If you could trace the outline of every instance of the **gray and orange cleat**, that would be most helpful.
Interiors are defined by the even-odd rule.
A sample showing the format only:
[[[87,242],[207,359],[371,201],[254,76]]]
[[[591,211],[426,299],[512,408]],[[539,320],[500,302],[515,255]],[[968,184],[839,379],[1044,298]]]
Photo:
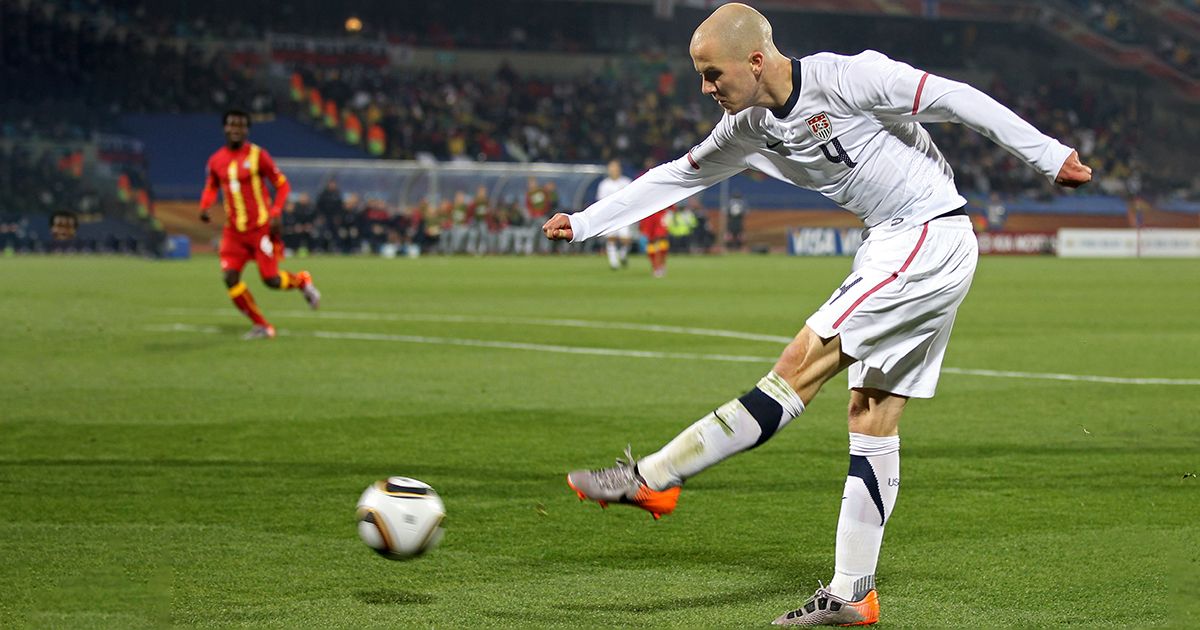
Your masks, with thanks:
[[[608,468],[592,470],[579,470],[568,473],[567,478],[568,483],[581,500],[593,500],[605,508],[610,503],[619,503],[631,505],[650,512],[656,521],[663,515],[670,514],[675,509],[680,492],[679,486],[659,491],[650,489],[637,471],[637,461],[632,457],[631,449],[627,447],[624,459],[617,459],[616,465]]]
[[[276,329],[271,325],[262,325],[254,324],[249,331],[242,336],[242,340],[267,339],[274,338],[276,335]]]
[[[854,600],[848,600],[832,594],[822,585],[802,607],[784,614],[775,619],[771,624],[781,626],[822,626],[826,625],[845,626],[871,625],[877,623],[879,618],[879,600],[872,576],[859,579],[855,584]]]
[[[318,309],[321,297],[320,291],[316,288],[311,275],[308,271],[301,271],[296,275],[301,285],[299,285],[304,298],[312,310]]]

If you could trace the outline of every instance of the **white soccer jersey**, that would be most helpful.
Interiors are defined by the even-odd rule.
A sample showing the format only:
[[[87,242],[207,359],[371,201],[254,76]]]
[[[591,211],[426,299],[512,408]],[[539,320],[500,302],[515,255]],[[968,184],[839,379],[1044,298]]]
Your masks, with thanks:
[[[632,180],[622,175],[616,179],[612,179],[607,177],[602,180],[597,189],[597,200],[603,199],[614,194],[630,184]]]
[[[954,185],[953,172],[920,122],[955,122],[965,124],[995,142],[1053,180],[1073,150],[1044,135],[1001,104],[971,86],[924,72],[872,50],[849,57],[824,52],[792,61],[793,94],[778,111],[756,106],[732,115],[726,113],[708,137],[681,158],[654,168],[620,191],[597,202],[582,212],[570,215],[574,242],[606,234],[673,204],[748,168],[804,188],[815,190],[860,218],[867,227],[916,225],[967,204]]]
[[[627,177],[622,175],[616,179],[612,179],[607,177],[598,185],[597,192],[597,200],[601,200],[618,192],[630,184],[632,180]],[[627,225],[608,232],[609,238],[633,240],[634,235],[634,230],[632,225]]]

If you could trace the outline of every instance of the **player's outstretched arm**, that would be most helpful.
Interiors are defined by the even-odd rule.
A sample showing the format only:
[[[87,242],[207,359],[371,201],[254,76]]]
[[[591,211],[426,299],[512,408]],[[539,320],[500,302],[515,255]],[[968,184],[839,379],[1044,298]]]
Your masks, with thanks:
[[[1055,179],[1055,183],[1062,186],[1072,188],[1076,188],[1090,182],[1092,178],[1092,169],[1081,162],[1077,151],[1073,150],[1064,163]]]
[[[551,240],[571,240],[573,237],[573,232],[568,215],[563,213],[556,213],[541,227],[545,237]]]
[[[1067,167],[1073,149],[1042,133],[1007,107],[972,86],[922,71],[873,51],[869,51],[858,56],[853,65],[847,68],[841,88],[850,102],[887,120],[902,122],[951,122],[963,124],[988,138],[1043,174],[1048,179],[1073,187],[1086,183],[1075,169],[1068,169],[1068,179],[1059,181],[1060,172]]]
[[[730,116],[726,115],[707,138],[682,157],[651,169],[619,191],[598,201],[582,211],[569,215],[557,215],[551,222],[560,216],[569,221],[569,237],[572,242],[579,242],[590,238],[605,236],[623,227],[637,222],[746,169],[747,146],[738,137]],[[554,238],[547,231],[547,237]]]

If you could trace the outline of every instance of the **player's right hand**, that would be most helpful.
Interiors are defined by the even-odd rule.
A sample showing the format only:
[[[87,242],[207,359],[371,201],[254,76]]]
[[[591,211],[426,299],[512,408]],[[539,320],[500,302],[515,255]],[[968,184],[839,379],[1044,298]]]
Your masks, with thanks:
[[[1081,162],[1079,158],[1078,152],[1073,150],[1061,168],[1055,180],[1056,183],[1065,187],[1076,188],[1090,182],[1092,178],[1092,169]]]
[[[562,213],[558,213],[553,216],[542,226],[542,230],[547,239],[554,240],[571,240],[573,237],[573,233],[568,215]]]
[[[203,209],[205,210],[201,210],[199,217],[201,221],[205,223],[210,223],[211,219],[207,209]]]

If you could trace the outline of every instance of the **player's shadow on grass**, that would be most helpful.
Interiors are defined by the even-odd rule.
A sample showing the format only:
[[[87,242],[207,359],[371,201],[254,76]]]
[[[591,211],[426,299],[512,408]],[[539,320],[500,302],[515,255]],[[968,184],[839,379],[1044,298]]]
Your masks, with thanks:
[[[729,592],[707,593],[692,596],[674,597],[659,597],[642,600],[631,598],[624,598],[614,601],[581,602],[577,603],[567,602],[558,605],[564,609],[582,612],[643,613],[655,613],[670,610],[682,610],[700,608],[709,608],[737,604],[743,604],[750,601],[767,601],[788,593],[793,593],[797,590],[791,585],[771,580],[760,585]]]
[[[356,598],[363,603],[373,605],[419,605],[430,604],[435,601],[435,597],[429,594],[398,590],[377,589],[360,591],[355,593]]]

